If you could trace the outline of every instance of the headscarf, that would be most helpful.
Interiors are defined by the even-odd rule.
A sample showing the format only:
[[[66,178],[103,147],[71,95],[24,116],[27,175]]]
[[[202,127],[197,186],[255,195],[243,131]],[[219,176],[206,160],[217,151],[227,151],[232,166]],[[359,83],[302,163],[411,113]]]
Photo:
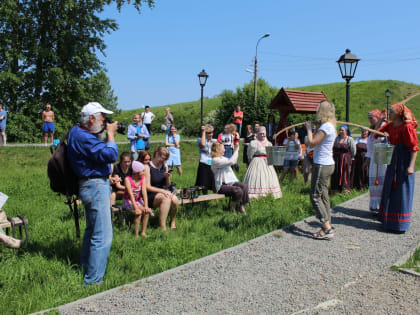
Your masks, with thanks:
[[[258,134],[262,133],[266,134],[266,128],[264,126],[260,126],[258,130]]]
[[[351,136],[351,133],[349,128],[348,125],[342,124],[344,125],[341,125],[339,129],[344,128],[346,130],[347,134],[347,136]]]
[[[257,135],[260,134],[265,134],[266,136],[266,128],[264,126],[260,126],[258,130]],[[264,140],[259,140],[258,136],[257,138],[257,141],[261,144],[265,146],[267,146],[269,142],[265,136]]]
[[[416,128],[418,124],[413,114],[409,108],[403,104],[402,103],[398,103],[391,106],[391,110],[393,110],[393,112],[401,116],[403,121],[408,124],[411,124]]]
[[[373,109],[375,110],[371,110],[368,114],[368,117],[375,117],[379,119],[380,118],[381,112],[379,109]]]
[[[132,169],[133,173],[138,173],[144,170],[145,168],[145,167],[141,162],[137,161],[133,161],[132,164]]]

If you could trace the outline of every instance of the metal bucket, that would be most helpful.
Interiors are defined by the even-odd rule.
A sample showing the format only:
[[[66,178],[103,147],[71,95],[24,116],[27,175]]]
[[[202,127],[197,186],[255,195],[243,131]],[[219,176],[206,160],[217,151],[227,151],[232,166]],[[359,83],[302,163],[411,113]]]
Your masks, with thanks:
[[[377,164],[390,164],[392,159],[393,149],[394,151],[394,145],[381,143],[376,143],[378,144],[374,144],[373,157],[374,162]]]
[[[266,148],[268,165],[281,166],[284,164],[284,160],[286,151],[286,147],[284,146],[269,146],[267,147]]]

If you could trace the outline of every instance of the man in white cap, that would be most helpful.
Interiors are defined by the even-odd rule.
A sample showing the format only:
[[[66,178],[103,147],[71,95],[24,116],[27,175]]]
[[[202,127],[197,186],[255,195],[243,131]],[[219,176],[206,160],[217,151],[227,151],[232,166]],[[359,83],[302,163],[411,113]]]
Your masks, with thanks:
[[[106,268],[107,260],[111,246],[113,235],[110,208],[110,186],[108,178],[110,171],[110,164],[116,161],[118,157],[118,148],[114,140],[117,123],[108,124],[104,122],[106,114],[113,114],[113,112],[105,109],[102,105],[96,102],[90,102],[82,108],[79,126],[74,126],[69,133],[67,154],[72,169],[79,178],[79,197],[84,204],[85,212],[86,228],[83,241],[81,257],[81,264],[86,270],[84,281],[84,285],[101,284]],[[100,140],[98,136],[103,130],[107,130],[106,143]]]

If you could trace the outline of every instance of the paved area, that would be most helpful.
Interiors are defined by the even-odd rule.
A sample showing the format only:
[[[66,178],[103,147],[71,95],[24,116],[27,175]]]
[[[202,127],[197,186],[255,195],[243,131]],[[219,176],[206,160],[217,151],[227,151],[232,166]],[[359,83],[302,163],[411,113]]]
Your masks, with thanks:
[[[157,275],[59,307],[62,314],[102,313],[107,314],[196,314],[200,313],[221,314],[409,314],[420,314],[420,278],[389,270],[391,266],[406,253],[419,245],[420,235],[420,173],[416,173],[414,214],[410,231],[402,235],[386,233],[368,211],[368,194],[364,195],[342,204],[334,209],[333,224],[336,229],[336,237],[331,241],[312,240],[310,234],[319,228],[314,216],[298,223],[291,228],[273,232],[248,242]]]

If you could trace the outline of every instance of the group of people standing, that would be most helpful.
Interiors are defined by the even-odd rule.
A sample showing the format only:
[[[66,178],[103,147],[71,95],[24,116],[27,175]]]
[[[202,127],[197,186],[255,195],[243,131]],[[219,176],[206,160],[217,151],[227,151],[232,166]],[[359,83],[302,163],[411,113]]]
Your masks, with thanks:
[[[112,226],[110,208],[117,198],[122,198],[124,208],[132,212],[134,216],[134,234],[145,236],[149,217],[154,215],[153,209],[159,209],[159,224],[162,230],[166,230],[168,217],[170,230],[176,230],[176,218],[179,202],[175,194],[168,190],[172,174],[170,167],[171,146],[179,150],[179,140],[172,122],[165,146],[157,146],[152,156],[147,152],[145,143],[150,136],[149,129],[142,124],[142,116],[136,114],[129,130],[131,153],[123,152],[118,163],[110,171],[110,165],[117,161],[118,148],[115,142],[116,123],[105,124],[105,115],[113,113],[94,101],[82,107],[80,124],[72,128],[69,134],[67,155],[74,172],[79,179],[79,197],[84,205],[86,225],[80,261],[86,270],[84,281],[86,285],[101,283],[105,272],[107,260],[112,241]],[[336,160],[337,153],[341,151],[351,155],[353,145],[365,144],[366,149],[364,166],[368,165],[370,200],[370,209],[382,223],[386,230],[398,233],[406,232],[410,226],[414,188],[414,170],[418,147],[416,128],[417,123],[411,111],[403,104],[391,105],[388,123],[385,111],[375,110],[368,113],[370,128],[385,134],[363,133],[360,141],[353,144],[348,139],[349,131],[341,125],[338,137],[336,129],[335,107],[331,102],[325,101],[319,105],[316,115],[317,126],[305,122],[307,152],[311,153],[313,159],[310,198],[322,228],[312,236],[316,239],[330,239],[336,234],[332,224],[329,196],[329,183],[352,174],[344,169],[349,157],[343,155]],[[231,168],[238,162],[239,140],[234,134],[228,141],[213,139],[214,128],[210,125],[201,126],[201,137],[197,140],[200,156],[195,185],[232,197],[231,209],[246,214],[246,206],[251,199],[270,195],[274,198],[283,197],[276,170],[267,163],[266,148],[273,145],[267,138],[267,128],[261,126],[247,127],[246,148],[243,159],[249,165],[242,183]],[[374,144],[387,141],[395,146],[390,165],[377,165],[372,157]],[[230,131],[229,127],[221,138],[225,139]],[[293,142],[293,133],[289,137],[288,142]],[[296,141],[289,145],[296,149]]]
[[[417,123],[413,114],[404,104],[394,104],[389,111],[389,123],[386,119],[387,112],[376,109],[369,112],[368,117],[371,128],[385,134],[383,136],[373,133],[369,134],[363,131],[362,138],[366,141],[356,143],[349,141],[349,129],[344,126],[340,127],[340,136],[336,138],[335,129],[335,110],[332,103],[324,102],[318,107],[317,118],[321,124],[313,136],[311,123],[306,124],[308,135],[308,143],[310,147],[314,147],[314,163],[312,171],[311,194],[311,201],[318,214],[322,226],[321,230],[313,235],[316,238],[331,238],[334,234],[334,230],[331,224],[331,213],[328,198],[328,180],[331,176],[331,189],[347,184],[346,180],[350,177],[349,167],[352,154],[356,155],[356,146],[361,143],[365,145],[360,148],[367,148],[364,156],[367,160],[363,162],[363,168],[367,166],[370,196],[370,210],[382,223],[385,230],[396,233],[403,233],[409,229],[411,219],[414,188],[414,168],[418,150]],[[391,164],[376,164],[373,155],[374,144],[387,141],[394,146]],[[358,171],[355,171],[359,177],[363,174]]]

